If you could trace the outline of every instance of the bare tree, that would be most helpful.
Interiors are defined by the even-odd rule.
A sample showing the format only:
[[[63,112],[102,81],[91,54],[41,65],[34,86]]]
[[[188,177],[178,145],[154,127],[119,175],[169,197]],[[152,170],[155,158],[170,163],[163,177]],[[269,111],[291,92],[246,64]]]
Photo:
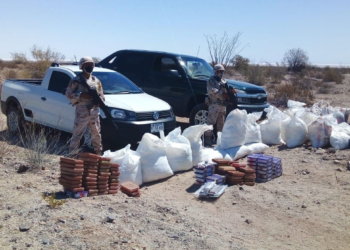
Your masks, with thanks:
[[[214,36],[210,35],[205,35],[207,41],[209,53],[210,53],[211,61],[212,65],[219,63],[224,64],[222,65],[227,66],[240,51],[236,53],[236,50],[240,45],[239,39],[242,34],[242,32],[240,32],[236,33],[233,37],[229,38],[226,32],[224,32],[224,35],[220,38],[218,38],[215,34]]]
[[[288,70],[299,72],[307,66],[309,58],[308,57],[306,51],[303,50],[299,48],[295,48],[288,50],[285,54],[283,59],[283,63],[284,63],[288,66]]]
[[[28,61],[26,56],[25,53],[21,53],[15,52],[14,53],[10,53],[13,61],[18,64],[22,64],[27,62]]]
[[[40,78],[44,76],[46,69],[50,66],[52,62],[59,62],[64,60],[65,56],[62,54],[58,52],[56,52],[50,49],[50,47],[49,47],[45,50],[35,45],[33,45],[30,49],[32,56],[35,60],[36,62],[32,64],[32,77],[36,78]]]

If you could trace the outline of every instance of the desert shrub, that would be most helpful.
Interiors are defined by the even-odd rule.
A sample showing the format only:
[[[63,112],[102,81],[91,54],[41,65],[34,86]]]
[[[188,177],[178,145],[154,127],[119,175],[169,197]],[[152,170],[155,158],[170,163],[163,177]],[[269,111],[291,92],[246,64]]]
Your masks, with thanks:
[[[9,70],[6,70],[4,73],[5,78],[10,79],[16,78],[18,77],[17,73],[18,72],[12,69]]]
[[[14,146],[12,140],[11,136],[8,130],[7,129],[6,121],[4,116],[1,116],[0,119],[0,159],[2,163],[4,158],[4,157],[9,155],[12,151]]]
[[[28,60],[25,54],[26,53],[22,53],[14,52],[15,53],[10,53],[12,58],[12,61],[17,64],[24,64],[28,62]]]
[[[282,106],[285,107],[287,106],[287,101],[291,99],[292,100],[303,102],[307,104],[312,104],[314,97],[311,84],[309,80],[305,78],[294,78],[290,83],[286,84],[276,85],[273,91],[270,93],[269,98],[269,102],[274,105],[278,107]]]
[[[249,67],[249,59],[244,57],[240,55],[236,55],[231,61],[232,64],[235,70],[236,70],[243,73],[247,71]]]
[[[325,67],[324,71],[323,80],[325,82],[336,82],[337,84],[341,84],[344,78],[339,69],[337,68],[335,68]]]
[[[321,80],[319,79],[323,79],[323,75],[322,72],[318,71],[315,75],[314,77],[316,77],[314,78]]]
[[[23,79],[30,78],[32,77],[32,73],[27,69],[23,69],[23,70],[18,71],[18,78]]]
[[[319,87],[318,92],[320,94],[329,94],[332,88],[332,85],[331,84],[326,82],[327,83],[321,83]]]
[[[260,65],[250,65],[248,69],[245,73],[245,76],[248,82],[253,84],[260,85],[260,86],[265,84],[266,83],[266,79],[264,73],[265,73],[263,69]]]
[[[13,61],[3,61],[2,66],[2,68],[17,69],[19,66],[19,64],[17,64]]]
[[[280,83],[283,79],[286,72],[286,68],[278,64],[275,66],[268,64],[269,65],[265,66],[265,76],[269,78],[271,83]]]
[[[65,142],[61,140],[60,132],[50,129],[44,127],[40,125],[33,123],[27,123],[24,127],[23,131],[19,135],[19,142],[23,147],[27,149],[24,156],[26,161],[35,169],[46,167],[50,163],[52,158],[51,155],[60,155],[71,156],[68,152],[69,146],[69,142]]]

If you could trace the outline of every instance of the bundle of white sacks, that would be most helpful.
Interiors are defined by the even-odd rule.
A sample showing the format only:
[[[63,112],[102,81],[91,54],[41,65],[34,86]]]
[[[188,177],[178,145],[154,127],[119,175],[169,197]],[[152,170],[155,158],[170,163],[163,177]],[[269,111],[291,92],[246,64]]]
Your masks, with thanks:
[[[316,103],[310,108],[305,108],[305,103],[288,100],[288,109],[283,112],[272,106],[264,110],[267,112],[267,120],[263,121],[260,125],[262,137],[262,142],[270,145],[285,144],[289,147],[296,147],[301,145],[309,139],[311,142],[313,148],[321,148],[329,146],[329,145],[336,149],[345,149],[349,147],[350,131],[350,125],[346,123],[350,110],[350,109],[340,108],[334,108],[322,101]]]
[[[106,151],[103,156],[112,158],[111,162],[120,164],[120,183],[131,181],[139,185],[150,182],[166,178],[172,176],[174,172],[190,170],[194,166],[201,162],[210,161],[214,158],[225,158],[231,160],[239,159],[249,154],[263,152],[268,146],[262,143],[260,127],[256,122],[261,116],[262,112],[247,115],[246,111],[237,109],[231,112],[227,118],[222,133],[218,132],[217,144],[216,148],[203,148],[201,136],[202,137],[205,131],[213,129],[212,125],[198,125],[192,126],[184,130],[182,134],[180,127],[169,133],[166,137],[161,133],[161,138],[148,133],[144,135],[136,151],[131,150],[129,145],[123,149],[114,152]]]
[[[148,133],[144,135],[136,151],[132,151],[129,145],[123,149],[115,152],[106,151],[104,156],[111,157],[113,163],[120,163],[120,182],[131,181],[139,185],[173,176],[174,172],[189,170],[200,162],[210,161],[214,158],[225,158],[233,161],[253,153],[262,153],[271,145],[285,144],[289,147],[296,147],[302,145],[306,140],[310,140],[313,147],[318,148],[330,145],[337,149],[344,149],[349,147],[350,133],[350,126],[345,122],[350,111],[349,109],[334,108],[321,102],[314,104],[310,109],[304,108],[305,104],[290,100],[286,111],[282,112],[273,106],[265,109],[267,113],[267,119],[259,124],[255,121],[261,118],[262,112],[247,114],[245,110],[234,109],[226,119],[222,133],[217,134],[217,147],[213,148],[203,148],[201,138],[205,131],[213,129],[212,125],[195,125],[184,130],[181,135],[181,128],[177,128],[165,136],[161,133],[161,138]]]

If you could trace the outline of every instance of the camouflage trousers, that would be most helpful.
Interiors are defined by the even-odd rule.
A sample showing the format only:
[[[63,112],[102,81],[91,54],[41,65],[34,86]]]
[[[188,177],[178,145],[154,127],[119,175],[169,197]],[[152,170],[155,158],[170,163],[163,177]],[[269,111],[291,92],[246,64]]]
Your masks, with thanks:
[[[224,125],[226,113],[226,106],[225,106],[218,104],[210,104],[209,106],[208,113],[208,117],[207,124],[209,125],[213,125],[213,127],[216,123],[217,131],[221,133]],[[205,132],[205,136],[209,136],[208,137],[213,135],[213,130],[209,130]]]
[[[96,154],[100,154],[102,151],[102,147],[100,130],[99,109],[97,108],[92,108],[90,111],[86,106],[76,106],[74,126],[72,138],[70,144],[69,152],[74,154],[80,145],[80,141],[84,134],[87,128],[89,127],[93,146]]]

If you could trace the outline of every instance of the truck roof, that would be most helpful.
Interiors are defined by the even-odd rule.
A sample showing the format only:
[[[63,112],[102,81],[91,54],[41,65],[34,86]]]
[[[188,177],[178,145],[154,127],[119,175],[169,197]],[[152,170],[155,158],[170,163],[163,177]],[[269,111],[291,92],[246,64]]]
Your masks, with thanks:
[[[76,65],[62,65],[58,67],[51,67],[54,68],[62,68],[67,69],[74,72],[82,72],[82,70],[78,68],[80,67]],[[115,72],[115,71],[105,68],[99,67],[95,67],[93,70],[93,72]]]
[[[197,57],[189,55],[182,54],[169,52],[157,51],[141,50],[132,49],[129,49],[125,50],[119,50],[118,52],[126,51],[127,52],[140,52],[144,53],[161,54],[166,54],[176,56],[184,57],[188,57],[197,58]]]

